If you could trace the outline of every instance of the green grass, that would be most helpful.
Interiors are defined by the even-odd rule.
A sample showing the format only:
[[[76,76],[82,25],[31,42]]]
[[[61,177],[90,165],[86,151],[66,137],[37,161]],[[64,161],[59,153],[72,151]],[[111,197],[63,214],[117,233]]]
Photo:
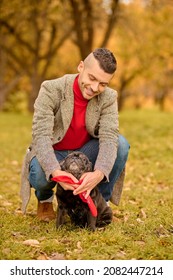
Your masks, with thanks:
[[[114,214],[114,221],[104,230],[99,230],[93,233],[85,229],[79,229],[74,227],[69,223],[61,229],[57,231],[55,227],[55,221],[48,224],[38,221],[36,217],[36,199],[32,190],[32,197],[27,210],[27,215],[23,216],[20,211],[20,199],[19,195],[20,185],[20,176],[21,166],[25,151],[31,140],[31,131],[32,115],[7,114],[0,113],[0,126],[1,130],[0,143],[0,251],[0,259],[9,259],[13,260],[24,259],[61,259],[74,260],[79,259],[88,260],[93,259],[97,260],[126,259],[141,259],[156,260],[161,259],[168,260],[173,259],[173,252],[172,248],[173,240],[173,193],[172,189],[173,177],[173,114],[151,110],[141,111],[125,111],[120,114],[120,124],[121,132],[130,142],[131,148],[127,165],[127,172],[123,194],[119,207],[116,207],[111,204]],[[38,244],[25,245],[23,242],[30,239],[38,240]]]

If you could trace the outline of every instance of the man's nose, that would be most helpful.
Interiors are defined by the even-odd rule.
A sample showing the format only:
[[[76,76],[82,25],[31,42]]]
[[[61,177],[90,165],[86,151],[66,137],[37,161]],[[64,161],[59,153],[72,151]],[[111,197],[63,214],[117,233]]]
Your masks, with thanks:
[[[91,88],[93,92],[98,92],[99,88],[99,82],[94,82],[93,84],[92,82]]]

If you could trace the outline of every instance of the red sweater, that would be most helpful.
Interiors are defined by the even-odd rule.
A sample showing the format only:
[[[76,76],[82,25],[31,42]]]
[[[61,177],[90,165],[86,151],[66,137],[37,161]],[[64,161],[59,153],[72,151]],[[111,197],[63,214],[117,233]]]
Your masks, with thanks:
[[[90,136],[87,131],[86,128],[85,121],[86,107],[87,109],[88,100],[84,99],[78,84],[78,75],[74,82],[73,88],[74,96],[74,111],[72,120],[70,125],[64,137],[60,142],[55,144],[53,147],[56,150],[73,150],[77,149],[81,147],[87,142],[90,140]]]

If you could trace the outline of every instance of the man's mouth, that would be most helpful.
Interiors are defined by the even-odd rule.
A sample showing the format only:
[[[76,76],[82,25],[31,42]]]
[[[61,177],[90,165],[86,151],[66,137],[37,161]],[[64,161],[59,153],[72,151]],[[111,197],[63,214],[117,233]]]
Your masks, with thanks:
[[[96,94],[98,93],[94,92],[90,89],[86,89],[86,94],[91,97],[95,95]]]

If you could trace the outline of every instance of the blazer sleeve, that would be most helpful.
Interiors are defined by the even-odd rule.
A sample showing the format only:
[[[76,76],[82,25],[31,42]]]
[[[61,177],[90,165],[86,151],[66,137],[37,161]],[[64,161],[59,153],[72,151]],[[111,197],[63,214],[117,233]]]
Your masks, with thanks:
[[[106,177],[109,182],[109,175],[111,171],[117,156],[118,141],[119,129],[118,108],[117,101],[117,92],[113,90],[109,89],[109,91],[105,93],[104,97],[102,99],[101,109],[100,113],[99,126],[98,134],[99,142],[99,151],[94,168],[94,169],[98,169],[102,171]]]
[[[53,136],[54,120],[54,115],[56,110],[58,106],[58,88],[55,88],[53,81],[46,81],[42,83],[42,84],[37,98],[34,105],[34,112],[32,130],[33,144],[36,156],[45,173],[48,181],[53,170],[57,169],[61,169],[59,163],[56,158],[54,152],[52,145]]]

